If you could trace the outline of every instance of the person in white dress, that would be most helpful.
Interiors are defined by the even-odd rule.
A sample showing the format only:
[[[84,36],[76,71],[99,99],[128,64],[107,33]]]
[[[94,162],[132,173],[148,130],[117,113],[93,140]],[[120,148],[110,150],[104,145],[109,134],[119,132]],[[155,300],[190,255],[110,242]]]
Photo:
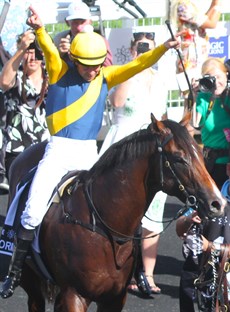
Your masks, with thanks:
[[[158,120],[166,118],[167,106],[167,99],[168,91],[164,82],[158,71],[151,67],[136,75],[127,81],[117,86],[109,96],[110,103],[115,107],[113,115],[113,123],[106,137],[98,155],[102,155],[109,146],[130,134],[140,129],[145,128],[150,124],[150,114],[153,113]],[[153,274],[155,266],[159,241],[159,235],[155,236],[153,235],[160,233],[163,229],[162,221],[165,202],[167,195],[161,191],[157,193],[149,207],[145,217],[142,220],[142,235],[145,237],[151,237],[142,241],[142,256],[144,273],[151,293],[160,293],[161,289],[155,285]],[[133,58],[136,58],[139,54],[155,47],[155,33],[134,33],[130,50]],[[136,290],[137,285],[131,285],[131,290]]]

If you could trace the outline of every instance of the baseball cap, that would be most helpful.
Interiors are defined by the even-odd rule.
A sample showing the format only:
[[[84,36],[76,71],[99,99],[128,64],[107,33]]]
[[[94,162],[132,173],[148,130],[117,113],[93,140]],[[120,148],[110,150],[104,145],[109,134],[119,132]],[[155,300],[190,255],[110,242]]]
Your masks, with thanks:
[[[66,18],[67,21],[75,19],[86,19],[84,20],[90,19],[90,11],[88,6],[84,3],[80,1],[75,1],[70,4],[68,8],[68,15]]]

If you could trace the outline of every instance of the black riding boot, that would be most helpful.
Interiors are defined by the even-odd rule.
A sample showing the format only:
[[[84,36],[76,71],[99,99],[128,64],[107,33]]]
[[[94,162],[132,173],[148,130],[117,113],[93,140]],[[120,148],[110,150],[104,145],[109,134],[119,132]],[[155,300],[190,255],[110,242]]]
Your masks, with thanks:
[[[25,259],[34,236],[34,230],[25,230],[27,229],[21,227],[18,233],[16,245],[15,244],[14,249],[10,264],[9,269],[8,275],[6,277],[1,289],[0,294],[3,299],[8,298],[12,296],[16,287],[19,285],[21,276],[22,269]]]

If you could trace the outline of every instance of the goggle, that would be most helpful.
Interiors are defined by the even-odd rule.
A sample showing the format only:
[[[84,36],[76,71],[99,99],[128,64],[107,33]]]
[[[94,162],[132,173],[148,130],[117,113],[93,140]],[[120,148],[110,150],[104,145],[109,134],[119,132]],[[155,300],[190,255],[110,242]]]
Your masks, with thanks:
[[[133,33],[133,37],[135,41],[138,41],[143,39],[144,38],[151,40],[154,40],[155,38],[155,32],[139,32],[137,33]]]
[[[78,61],[74,61],[75,64],[79,64],[84,67],[91,68],[91,69],[101,67],[102,65],[103,64],[94,65],[90,65],[84,64],[77,60]]]

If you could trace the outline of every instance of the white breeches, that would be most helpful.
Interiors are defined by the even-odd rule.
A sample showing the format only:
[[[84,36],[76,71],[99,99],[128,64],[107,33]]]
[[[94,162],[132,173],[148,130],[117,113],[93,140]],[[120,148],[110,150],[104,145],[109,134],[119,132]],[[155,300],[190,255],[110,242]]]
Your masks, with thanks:
[[[89,170],[98,159],[96,140],[89,140],[85,141],[81,140],[76,140],[58,137],[51,137],[49,142],[46,147],[44,155],[38,166],[37,171],[33,179],[25,209],[23,212],[21,219],[22,226],[28,229],[33,229],[40,224],[48,209],[48,203],[54,189],[61,179],[68,171],[75,170]]]

